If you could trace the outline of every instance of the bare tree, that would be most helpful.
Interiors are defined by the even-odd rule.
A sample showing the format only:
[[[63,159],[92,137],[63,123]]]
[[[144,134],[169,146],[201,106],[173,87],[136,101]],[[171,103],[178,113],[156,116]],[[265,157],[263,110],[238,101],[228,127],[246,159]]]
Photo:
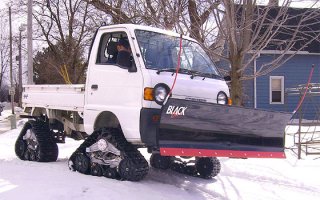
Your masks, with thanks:
[[[79,0],[39,0],[34,2],[34,18],[37,23],[38,31],[34,31],[37,35],[33,36],[38,40],[44,40],[51,50],[57,61],[55,64],[59,64],[59,66],[53,66],[60,69],[54,74],[57,76],[61,76],[61,71],[65,71],[70,78],[70,82],[75,83],[83,82],[83,77],[86,69],[84,64],[85,60],[84,54],[86,49],[90,44],[92,36],[98,24],[96,23],[99,11],[98,13],[94,8],[89,6],[85,1]],[[53,67],[49,65],[46,67]]]
[[[304,49],[315,40],[319,39],[320,33],[320,13],[319,9],[297,9],[292,13],[293,8],[290,8],[291,0],[283,1],[282,5],[276,5],[277,1],[272,1],[267,5],[258,5],[256,0],[249,0],[231,1],[223,0],[221,8],[214,11],[215,22],[219,30],[219,39],[225,41],[220,44],[226,45],[227,54],[220,53],[219,57],[229,62],[231,66],[231,70],[230,74],[232,79],[231,88],[232,99],[236,105],[241,105],[243,96],[242,81],[248,79],[266,74],[279,67],[291,58],[298,52]],[[277,54],[273,60],[264,64],[253,74],[249,75],[244,72],[250,67],[252,67],[252,63],[260,54],[264,49],[269,49],[281,51],[281,54]]]
[[[174,30],[183,34],[188,34],[203,44],[206,39],[213,31],[214,27],[208,24],[211,22],[209,20],[212,15],[215,8],[219,5],[219,1],[209,2],[205,0],[177,0],[175,1],[159,0],[106,0],[106,1],[100,0],[83,0],[110,16],[112,24],[125,23],[136,23],[149,25],[170,30]]]
[[[8,31],[7,26],[8,28],[7,10],[1,10],[0,13],[0,91],[2,87],[5,75],[9,68],[9,44]]]

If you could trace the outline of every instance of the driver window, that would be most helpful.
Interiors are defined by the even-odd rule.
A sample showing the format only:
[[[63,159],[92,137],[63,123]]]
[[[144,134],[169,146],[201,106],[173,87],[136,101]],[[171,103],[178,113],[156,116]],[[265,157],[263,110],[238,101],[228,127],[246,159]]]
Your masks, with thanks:
[[[129,65],[131,65],[132,56],[131,55],[131,50],[129,42],[127,36],[125,32],[115,32],[111,33],[107,33],[103,35],[102,36],[100,41],[96,64],[109,65],[118,65],[121,67],[129,67]]]

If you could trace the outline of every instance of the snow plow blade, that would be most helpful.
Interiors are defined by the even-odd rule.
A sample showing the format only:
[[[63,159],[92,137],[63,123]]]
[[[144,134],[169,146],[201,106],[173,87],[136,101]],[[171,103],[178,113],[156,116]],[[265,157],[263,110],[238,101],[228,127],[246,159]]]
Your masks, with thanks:
[[[158,144],[160,148],[160,154],[166,156],[187,156],[210,157],[225,157],[248,158],[285,158],[284,148],[285,136],[284,130],[291,117],[291,113],[260,110],[233,106],[215,104],[183,100],[170,98],[164,106],[163,105],[158,133]]]

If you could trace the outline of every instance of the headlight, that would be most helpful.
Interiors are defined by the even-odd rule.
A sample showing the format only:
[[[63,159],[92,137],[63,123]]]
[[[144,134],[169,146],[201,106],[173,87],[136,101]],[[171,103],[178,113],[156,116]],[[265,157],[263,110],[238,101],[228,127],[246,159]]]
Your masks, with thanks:
[[[217,96],[217,103],[220,104],[228,104],[228,99],[227,95],[223,92],[219,92]]]
[[[167,86],[164,84],[157,84],[154,89],[154,99],[157,104],[162,105],[166,98],[168,94],[168,86]]]

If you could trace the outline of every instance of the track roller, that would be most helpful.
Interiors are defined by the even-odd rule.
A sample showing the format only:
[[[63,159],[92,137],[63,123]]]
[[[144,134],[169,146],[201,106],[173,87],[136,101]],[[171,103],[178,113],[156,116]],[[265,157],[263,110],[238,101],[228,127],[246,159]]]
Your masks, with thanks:
[[[104,172],[103,167],[104,166],[102,166],[98,164],[94,163],[92,164],[91,165],[91,175],[96,176],[103,176],[103,170]]]
[[[153,153],[150,158],[150,162],[151,166],[155,168],[164,170],[169,169],[171,164],[172,164],[172,160],[171,157],[167,156],[162,156],[158,153]]]
[[[88,156],[83,153],[77,153],[75,157],[75,170],[79,171],[81,173],[85,174],[89,174],[90,170],[90,160]]]
[[[108,178],[115,179],[120,179],[120,175],[118,173],[116,168],[113,168],[107,167],[106,170],[105,170],[103,175]]]
[[[219,173],[221,169],[221,165],[218,159],[214,157],[215,158],[207,157],[203,157],[201,158],[196,158],[195,168],[199,176],[202,178],[208,179],[214,177],[219,174]]]

